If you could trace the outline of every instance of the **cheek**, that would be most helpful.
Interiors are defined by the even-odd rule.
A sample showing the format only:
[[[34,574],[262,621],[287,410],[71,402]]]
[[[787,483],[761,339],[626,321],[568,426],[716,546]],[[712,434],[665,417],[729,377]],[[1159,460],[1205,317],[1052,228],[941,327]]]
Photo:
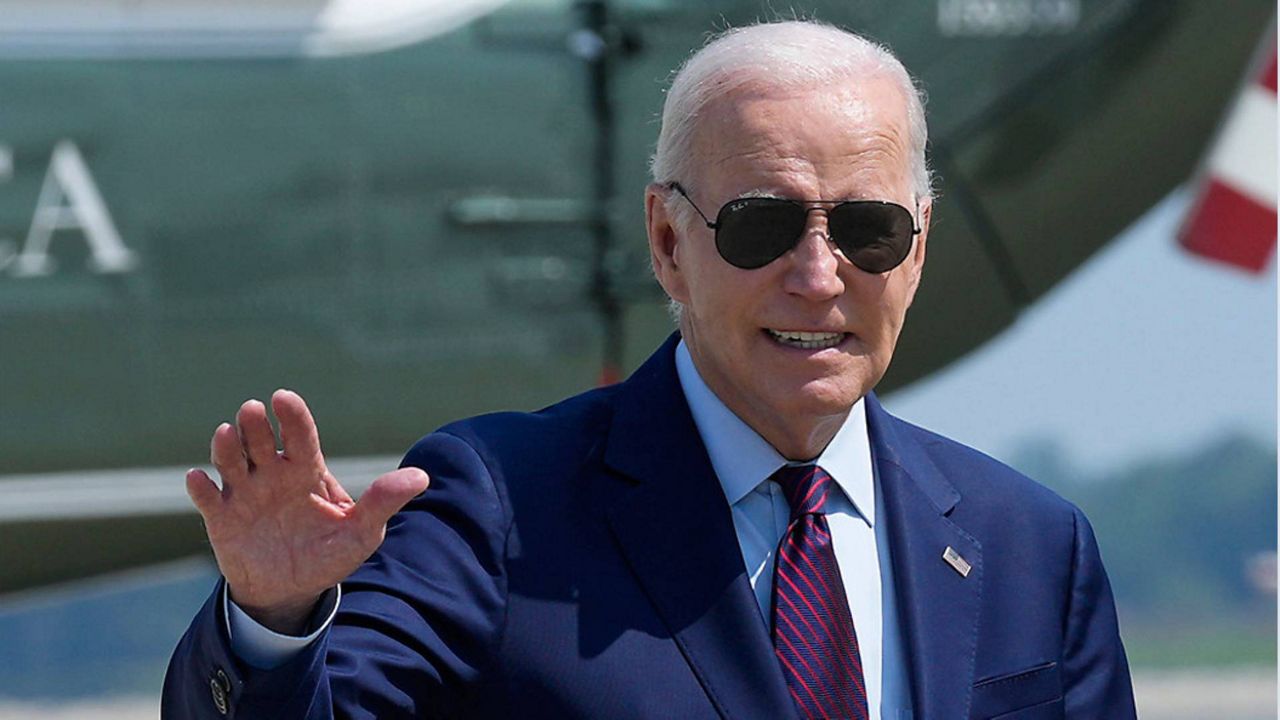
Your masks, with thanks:
[[[854,298],[853,316],[861,320],[861,332],[866,342],[867,350],[876,355],[886,355],[891,353],[904,321],[906,295],[902,284],[891,282],[877,287],[862,287],[862,292]]]
[[[692,302],[697,308],[697,314],[703,321],[721,329],[738,324],[751,316],[753,298],[760,296],[763,291],[751,285],[751,278],[741,277],[742,273],[726,272],[726,268],[708,268],[704,267],[696,279],[689,280],[689,294]]]

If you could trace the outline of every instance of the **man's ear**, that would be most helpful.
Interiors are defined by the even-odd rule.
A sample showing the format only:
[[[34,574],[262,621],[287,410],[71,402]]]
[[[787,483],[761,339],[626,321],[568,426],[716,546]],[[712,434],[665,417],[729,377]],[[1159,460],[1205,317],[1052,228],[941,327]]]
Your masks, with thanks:
[[[913,249],[905,262],[908,266],[908,274],[909,291],[908,308],[913,300],[921,279],[926,255],[927,239],[930,228],[932,205],[932,198],[921,203],[917,214],[920,231],[916,236]]]
[[[646,187],[645,205],[647,233],[654,275],[669,297],[681,303],[688,303],[688,289],[680,264],[681,247],[675,219],[668,212],[666,203],[670,190],[663,185],[652,183]]]

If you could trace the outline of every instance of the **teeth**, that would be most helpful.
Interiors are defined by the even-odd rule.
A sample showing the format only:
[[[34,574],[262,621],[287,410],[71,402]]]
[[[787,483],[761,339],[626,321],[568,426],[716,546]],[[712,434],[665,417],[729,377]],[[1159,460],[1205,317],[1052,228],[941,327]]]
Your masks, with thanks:
[[[837,346],[844,337],[844,333],[827,333],[779,330],[769,329],[768,333],[783,344],[804,349],[819,349]]]

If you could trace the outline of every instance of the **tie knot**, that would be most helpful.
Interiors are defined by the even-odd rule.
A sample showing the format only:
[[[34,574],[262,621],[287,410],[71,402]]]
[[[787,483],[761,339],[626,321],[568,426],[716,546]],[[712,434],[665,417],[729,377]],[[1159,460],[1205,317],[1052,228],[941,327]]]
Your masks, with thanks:
[[[787,465],[776,471],[771,478],[781,486],[790,507],[792,519],[806,514],[823,512],[832,478],[826,471],[816,465]]]

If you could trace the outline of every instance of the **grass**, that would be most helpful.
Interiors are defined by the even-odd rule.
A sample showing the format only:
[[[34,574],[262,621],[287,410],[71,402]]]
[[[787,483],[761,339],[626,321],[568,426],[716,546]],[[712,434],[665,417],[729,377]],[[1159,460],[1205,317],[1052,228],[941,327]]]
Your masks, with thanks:
[[[1274,618],[1252,622],[1234,621],[1207,622],[1196,624],[1179,624],[1175,623],[1130,625],[1124,628],[1123,636],[1131,666],[1138,668],[1164,669],[1186,667],[1276,666],[1277,660],[1277,630]]]

